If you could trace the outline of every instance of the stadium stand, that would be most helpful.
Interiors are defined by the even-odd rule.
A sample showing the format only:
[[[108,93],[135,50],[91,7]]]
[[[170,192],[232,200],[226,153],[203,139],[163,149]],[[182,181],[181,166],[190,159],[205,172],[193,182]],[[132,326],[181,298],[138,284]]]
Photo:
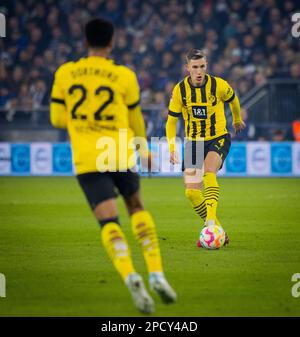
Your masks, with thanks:
[[[0,124],[16,121],[22,124],[30,118],[34,125],[48,125],[48,110],[42,107],[47,106],[54,72],[63,62],[85,56],[82,34],[83,23],[90,17],[101,16],[112,20],[117,27],[113,57],[116,62],[124,64],[132,68],[137,72],[142,93],[142,101],[149,136],[163,136],[168,102],[173,85],[185,75],[184,63],[186,51],[193,47],[204,48],[209,58],[209,70],[212,74],[226,78],[242,99],[252,88],[264,86],[268,81],[276,78],[300,81],[300,39],[295,39],[291,34],[291,14],[300,9],[296,1],[255,0],[250,2],[245,0],[225,1],[172,0],[168,1],[155,0],[145,1],[129,0],[125,1],[115,0],[106,1],[100,0],[49,0],[41,1],[25,0],[21,1],[1,1],[0,11],[7,16],[7,37],[0,39]],[[272,133],[266,133],[264,128],[249,113],[250,130],[243,139],[272,139]],[[281,123],[287,138],[292,134],[292,121],[300,117],[298,110],[285,120],[275,121]],[[279,127],[276,123],[274,130]],[[267,119],[262,122],[271,122]]]

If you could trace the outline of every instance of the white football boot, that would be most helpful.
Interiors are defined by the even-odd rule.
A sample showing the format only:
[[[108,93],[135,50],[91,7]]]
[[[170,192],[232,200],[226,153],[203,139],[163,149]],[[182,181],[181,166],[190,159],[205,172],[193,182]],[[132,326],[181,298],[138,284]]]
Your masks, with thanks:
[[[177,296],[175,292],[169,284],[164,276],[164,274],[159,272],[152,272],[154,273],[150,273],[149,278],[150,289],[158,294],[163,302],[167,304],[175,302],[177,300]]]
[[[135,273],[131,273],[127,278],[125,284],[126,282],[127,287],[129,290],[133,299],[135,306],[143,313],[148,314],[153,313],[155,309],[153,300],[148,293],[146,289],[142,278],[139,274]]]

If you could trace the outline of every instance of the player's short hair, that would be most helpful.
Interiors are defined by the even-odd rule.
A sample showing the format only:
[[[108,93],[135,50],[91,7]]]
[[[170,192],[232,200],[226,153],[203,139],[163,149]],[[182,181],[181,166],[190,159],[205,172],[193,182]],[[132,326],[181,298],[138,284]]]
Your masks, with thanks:
[[[114,32],[114,28],[113,24],[109,21],[105,19],[101,18],[94,18],[87,22],[85,26],[85,35],[87,42],[90,47],[107,47],[110,43],[112,40]]]
[[[204,52],[204,51],[197,49],[191,49],[186,55],[186,61],[189,62],[191,60],[195,60],[199,59],[206,58],[206,56]]]

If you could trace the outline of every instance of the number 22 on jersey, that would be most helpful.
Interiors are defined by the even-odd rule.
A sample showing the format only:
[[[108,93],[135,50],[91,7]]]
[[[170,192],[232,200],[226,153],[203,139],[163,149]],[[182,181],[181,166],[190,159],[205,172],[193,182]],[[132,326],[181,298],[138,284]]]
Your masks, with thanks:
[[[114,92],[110,87],[106,86],[100,86],[96,88],[94,92],[88,93],[94,95],[93,100],[97,99],[99,100],[99,104],[98,108],[94,111],[84,112],[80,112],[84,103],[87,99],[88,91],[83,85],[79,84],[75,84],[70,87],[68,91],[69,95],[77,94],[78,98],[77,100],[71,109],[71,113],[72,119],[86,120],[88,113],[92,114],[95,121],[101,121],[103,120],[110,121],[114,119],[114,115],[104,115],[102,112],[113,102],[114,98]]]

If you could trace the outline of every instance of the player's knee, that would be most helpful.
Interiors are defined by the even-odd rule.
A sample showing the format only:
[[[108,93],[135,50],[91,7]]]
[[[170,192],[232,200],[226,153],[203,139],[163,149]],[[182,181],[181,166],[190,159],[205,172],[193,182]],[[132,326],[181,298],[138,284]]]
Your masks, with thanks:
[[[209,160],[205,161],[204,166],[204,174],[211,173],[212,173],[216,174],[219,170],[222,164],[222,162],[221,158],[217,158],[216,160]]]
[[[116,201],[114,198],[113,198],[101,202],[94,207],[93,210],[95,216],[97,220],[104,219],[109,219],[118,217],[118,213]]]

